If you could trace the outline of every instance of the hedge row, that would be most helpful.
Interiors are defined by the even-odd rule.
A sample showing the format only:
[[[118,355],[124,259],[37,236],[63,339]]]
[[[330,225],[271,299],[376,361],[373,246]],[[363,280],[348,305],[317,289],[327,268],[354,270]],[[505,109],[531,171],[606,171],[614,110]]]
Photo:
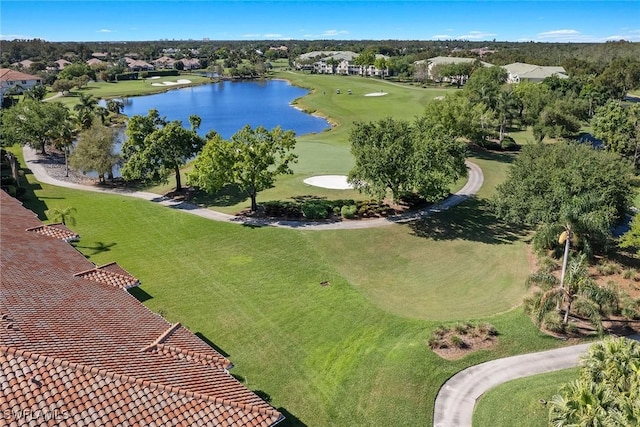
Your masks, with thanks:
[[[373,200],[355,201],[351,199],[328,200],[318,199],[310,199],[312,200],[290,201],[269,201],[261,203],[265,216],[269,217],[298,219],[303,218],[311,220],[320,219],[326,219],[333,215],[337,217],[340,216],[346,219],[386,216],[392,215],[396,212],[388,205],[379,201]]]

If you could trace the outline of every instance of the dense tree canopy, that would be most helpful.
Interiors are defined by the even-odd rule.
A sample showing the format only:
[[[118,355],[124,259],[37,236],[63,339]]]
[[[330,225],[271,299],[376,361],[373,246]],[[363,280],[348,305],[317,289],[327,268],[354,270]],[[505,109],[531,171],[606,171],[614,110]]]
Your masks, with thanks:
[[[257,210],[257,193],[271,187],[277,176],[284,174],[292,174],[290,164],[297,161],[297,156],[292,153],[296,143],[294,131],[289,130],[285,131],[279,127],[269,130],[261,126],[254,129],[247,125],[233,135],[230,140],[224,140],[218,133],[210,132],[207,136],[208,140],[202,151],[193,163],[193,171],[187,175],[189,183],[209,192],[217,192],[226,184],[235,184],[251,198],[251,211]]]
[[[42,154],[46,154],[46,146],[51,144],[64,132],[64,128],[71,126],[69,110],[62,104],[58,102],[52,102],[46,103],[30,99],[26,99],[11,108],[2,110],[1,115],[0,134],[3,146],[16,144],[27,145],[37,150]]]
[[[506,221],[533,226],[571,221],[579,221],[582,226],[581,230],[583,237],[597,243],[610,234],[610,227],[620,221],[624,216],[628,208],[631,191],[630,182],[632,171],[631,165],[615,154],[596,150],[587,145],[557,143],[552,145],[537,144],[525,146],[511,167],[506,181],[498,186],[496,195],[492,203],[497,214]]]
[[[423,120],[417,120],[412,124],[406,121],[387,118],[371,123],[355,123],[350,135],[351,151],[355,159],[355,164],[349,175],[349,182],[360,190],[380,199],[384,197],[387,191],[391,191],[393,198],[397,201],[404,194],[416,192],[426,199],[431,201],[440,199],[448,195],[449,187],[455,180],[466,174],[465,158],[466,146],[442,126]]]
[[[613,152],[618,153],[632,160],[636,168],[640,160],[640,104],[635,104],[628,107],[623,106],[619,101],[611,100],[605,105],[597,109],[596,113],[591,122],[594,136],[602,140],[607,150]]]
[[[171,172],[175,173],[176,181],[176,191],[182,191],[180,168],[190,159],[197,155],[204,145],[205,140],[197,134],[196,130],[201,118],[195,116],[189,117],[193,128],[189,130],[184,128],[181,121],[166,122],[163,118],[160,118],[156,110],[150,110],[147,116],[135,116],[131,118],[127,130],[128,139],[123,146],[123,152],[124,164],[122,170],[122,176],[129,180],[141,180],[147,182],[165,182]]]

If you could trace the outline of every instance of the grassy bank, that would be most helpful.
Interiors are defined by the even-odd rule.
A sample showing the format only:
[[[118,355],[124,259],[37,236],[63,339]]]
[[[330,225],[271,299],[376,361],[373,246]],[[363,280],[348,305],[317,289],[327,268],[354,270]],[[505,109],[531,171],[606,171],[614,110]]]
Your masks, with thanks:
[[[547,404],[558,391],[559,385],[573,381],[577,378],[579,369],[575,368],[544,374],[537,375],[508,382],[489,391],[479,399],[473,419],[473,425],[479,427],[491,426],[496,427],[512,427],[515,419],[519,427],[547,427],[549,423],[549,409]]]

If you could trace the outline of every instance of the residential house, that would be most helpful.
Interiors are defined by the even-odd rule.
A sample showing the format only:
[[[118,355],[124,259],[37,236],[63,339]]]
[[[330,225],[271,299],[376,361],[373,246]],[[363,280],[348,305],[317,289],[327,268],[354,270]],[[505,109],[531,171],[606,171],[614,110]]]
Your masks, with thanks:
[[[54,63],[59,71],[65,68],[66,66],[71,64],[71,62],[65,59],[59,59],[55,61],[54,62]]]
[[[6,68],[2,68],[0,71],[0,104],[6,93],[21,93],[26,90],[28,90],[37,85],[42,84],[42,79],[38,76],[32,75]]]
[[[175,64],[176,60],[172,58],[165,55],[153,61],[152,61],[156,68],[159,69],[173,69]]]
[[[184,58],[179,60],[179,62],[182,62],[184,67],[183,69],[186,70],[190,70],[199,69],[200,67],[200,60],[196,58]]]
[[[107,64],[106,62],[101,60],[94,57],[86,61],[86,64],[93,68],[93,67],[97,67],[102,66]]]
[[[442,65],[450,64],[469,63],[473,63],[479,59],[475,58],[455,57],[447,57],[440,56],[414,62],[414,65],[425,64],[427,65],[427,79],[432,80],[436,80],[440,76],[436,76],[433,69],[437,66]],[[494,65],[483,61],[479,61],[484,67],[489,67]]]
[[[139,285],[137,279],[115,263],[97,267],[67,242],[80,237],[62,224],[45,225],[19,201],[0,191],[0,240],[2,244],[0,255],[0,381],[2,388],[1,408],[5,425],[114,426],[163,425],[270,427],[283,420],[283,415],[229,374],[230,361],[179,323],[170,323],[141,304],[128,290]]]
[[[357,53],[349,51],[315,51],[299,56],[295,65],[298,70],[309,70],[315,73],[322,74],[356,75],[363,76],[388,76],[388,69],[382,70],[378,70],[374,65],[364,66],[355,64],[354,60],[358,57]],[[375,59],[382,58],[388,59],[388,57],[383,55],[377,54]],[[309,64],[308,61],[318,58],[313,64]]]
[[[25,60],[11,64],[13,66],[17,68],[24,69],[29,69],[34,62],[35,61],[27,60],[29,59]]]
[[[128,56],[124,58],[127,64],[127,67],[129,71],[149,71],[155,69],[154,65],[150,64],[145,61],[139,60],[134,59]]]
[[[108,59],[110,55],[109,52],[94,52],[93,54],[92,52],[92,57],[104,61]]]
[[[560,66],[541,66],[517,62],[503,66],[503,67],[508,73],[508,78],[507,82],[516,84],[524,81],[535,82],[533,83],[542,82],[546,77],[556,76],[562,79],[568,78],[566,70]]]

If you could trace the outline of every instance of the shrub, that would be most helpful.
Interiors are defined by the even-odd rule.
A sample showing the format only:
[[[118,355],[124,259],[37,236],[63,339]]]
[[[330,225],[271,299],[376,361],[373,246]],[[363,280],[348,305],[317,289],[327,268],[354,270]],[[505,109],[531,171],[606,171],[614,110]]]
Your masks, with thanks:
[[[302,217],[302,211],[299,203],[295,202],[287,201],[268,201],[261,204],[263,206],[265,215],[269,217],[275,217],[298,218]]]
[[[440,338],[433,336],[429,339],[428,344],[431,349],[441,349],[448,348],[448,345],[446,341]]]
[[[458,348],[462,349],[467,348],[467,344],[461,337],[457,335],[453,335],[451,338],[451,341],[452,345]]]
[[[356,214],[356,205],[343,205],[340,212],[342,217],[346,219],[351,219],[355,218]]]
[[[629,280],[634,278],[636,274],[636,273],[635,269],[631,268],[627,269],[626,268],[623,272],[623,278]]]
[[[326,219],[328,216],[328,205],[326,202],[316,201],[311,201],[309,202],[305,202],[302,206],[302,212],[305,218],[310,219]]]
[[[542,326],[546,329],[550,331],[559,333],[564,332],[564,326],[562,320],[562,318],[560,314],[556,312],[548,312],[544,317],[542,321]]]

